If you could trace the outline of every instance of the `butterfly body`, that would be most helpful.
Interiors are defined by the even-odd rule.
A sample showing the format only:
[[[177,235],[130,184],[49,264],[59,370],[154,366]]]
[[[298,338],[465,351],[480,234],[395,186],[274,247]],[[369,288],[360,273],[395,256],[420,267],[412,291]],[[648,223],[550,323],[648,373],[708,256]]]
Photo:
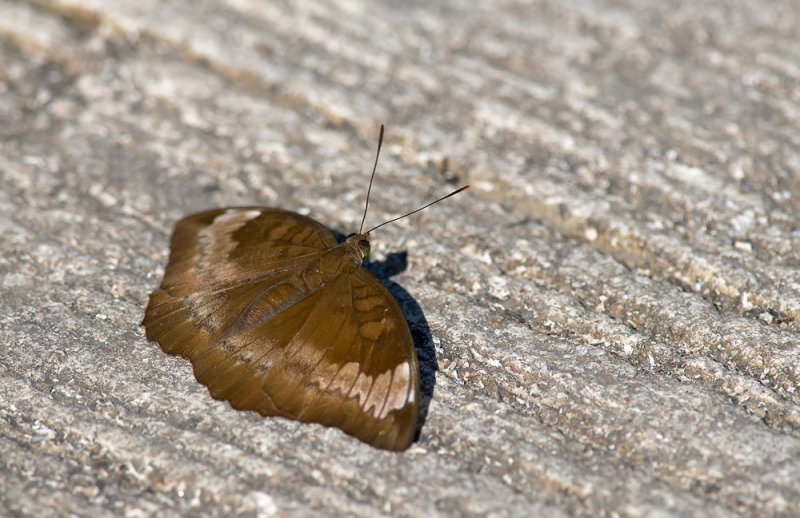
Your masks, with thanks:
[[[215,398],[229,401],[236,408],[336,427],[377,447],[396,450],[407,448],[416,433],[419,370],[413,342],[402,311],[383,284],[361,265],[369,250],[369,234],[354,234],[338,244],[331,231],[312,219],[289,211],[259,207],[242,207],[208,211],[186,217],[177,223],[172,237],[170,258],[160,287],[151,294],[143,323],[148,339],[155,341],[167,352],[190,359],[197,379],[206,385]]]

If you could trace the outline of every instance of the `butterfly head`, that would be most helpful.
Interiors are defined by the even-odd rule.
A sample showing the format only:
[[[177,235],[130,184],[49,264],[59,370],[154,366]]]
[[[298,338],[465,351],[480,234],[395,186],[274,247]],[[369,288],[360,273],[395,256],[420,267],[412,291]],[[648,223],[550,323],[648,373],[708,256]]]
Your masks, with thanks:
[[[369,255],[370,251],[369,233],[362,234],[354,233],[347,236],[346,241],[352,248],[360,254],[362,259],[367,257]]]

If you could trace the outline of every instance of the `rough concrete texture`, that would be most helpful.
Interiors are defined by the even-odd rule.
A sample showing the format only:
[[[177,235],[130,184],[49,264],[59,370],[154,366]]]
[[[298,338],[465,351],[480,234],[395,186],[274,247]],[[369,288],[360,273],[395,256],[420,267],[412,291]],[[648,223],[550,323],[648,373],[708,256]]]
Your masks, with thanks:
[[[0,515],[417,516],[665,516],[800,516],[800,11],[798,2],[512,1],[370,2],[366,1],[0,0]],[[391,264],[394,252],[407,252],[407,267],[390,278],[418,341],[429,405],[419,441],[403,454],[378,451],[333,429],[238,412],[210,397],[184,360],[166,355],[138,327],[148,294],[160,281],[173,222],[191,212],[220,206],[258,204],[302,211],[346,234],[358,225],[379,123],[387,123],[387,140],[367,221],[376,223],[468,182],[473,190],[373,234],[376,261]]]

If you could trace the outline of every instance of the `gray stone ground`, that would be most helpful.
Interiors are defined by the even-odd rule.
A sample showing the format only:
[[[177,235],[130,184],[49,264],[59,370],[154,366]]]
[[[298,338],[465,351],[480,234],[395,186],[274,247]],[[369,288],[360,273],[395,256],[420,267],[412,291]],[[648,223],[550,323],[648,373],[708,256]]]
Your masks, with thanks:
[[[504,1],[378,2],[357,1],[0,0],[0,515],[417,516],[665,516],[800,516],[800,4],[793,2]],[[300,210],[345,233],[356,228],[380,121],[389,131],[368,221],[380,221],[467,182],[474,189],[422,214],[374,233],[376,256],[389,271],[407,251],[407,267],[390,279],[418,340],[429,407],[419,441],[403,454],[378,451],[335,430],[234,411],[197,384],[186,361],[165,355],[138,327],[149,292],[160,283],[172,224],[186,213],[224,205],[259,204]]]

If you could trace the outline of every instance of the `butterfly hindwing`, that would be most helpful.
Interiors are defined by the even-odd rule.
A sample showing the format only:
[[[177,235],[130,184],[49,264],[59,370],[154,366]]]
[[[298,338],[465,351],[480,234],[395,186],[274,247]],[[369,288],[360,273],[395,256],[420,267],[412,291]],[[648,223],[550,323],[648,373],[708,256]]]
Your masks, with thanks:
[[[356,273],[343,277],[324,289],[317,304],[307,306],[300,304],[275,317],[275,327],[280,327],[285,319],[295,322],[294,311],[308,311],[302,319],[304,323],[288,341],[283,353],[264,377],[264,390],[277,405],[295,419],[338,427],[344,431],[376,446],[389,449],[405,449],[413,439],[416,429],[416,403],[418,395],[418,367],[412,339],[401,311],[387,289],[367,270],[359,268]]]

